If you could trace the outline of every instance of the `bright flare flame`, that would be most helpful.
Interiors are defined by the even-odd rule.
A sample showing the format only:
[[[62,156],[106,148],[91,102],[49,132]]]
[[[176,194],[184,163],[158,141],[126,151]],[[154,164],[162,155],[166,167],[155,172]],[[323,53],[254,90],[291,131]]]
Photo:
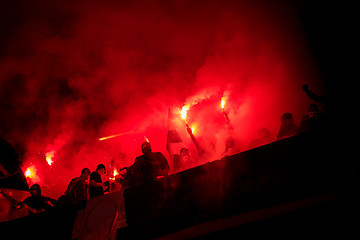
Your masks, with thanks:
[[[30,168],[28,168],[25,173],[25,176],[29,178],[30,178],[34,175]]]
[[[53,160],[53,159],[55,152],[54,150],[51,151],[45,154],[46,156],[46,160],[49,166],[51,166],[54,161]]]
[[[28,167],[25,172],[25,176],[27,179],[29,183],[33,184],[41,181],[40,180],[39,176],[37,176],[37,168],[33,165],[32,165]]]
[[[221,100],[221,109],[224,110],[225,109],[225,105],[226,103],[227,97],[222,97]]]
[[[149,143],[149,139],[145,136],[144,137],[145,141]]]
[[[186,122],[187,111],[188,111],[190,106],[189,105],[185,105],[185,107],[184,105],[181,111],[180,111],[182,119],[184,119]]]
[[[119,174],[115,168],[113,171],[113,177],[109,177],[109,179],[115,181],[115,178],[118,174],[119,176]]]
[[[195,134],[197,129],[197,125],[198,124],[194,123],[193,124],[192,123],[190,127],[192,134],[196,135]]]

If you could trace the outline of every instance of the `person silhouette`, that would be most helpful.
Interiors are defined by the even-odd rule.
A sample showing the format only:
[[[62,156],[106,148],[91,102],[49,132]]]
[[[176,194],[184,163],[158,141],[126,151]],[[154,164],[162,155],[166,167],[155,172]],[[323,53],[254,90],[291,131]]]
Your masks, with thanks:
[[[317,104],[312,103],[309,106],[307,114],[304,116],[300,124],[298,131],[298,133],[313,132],[317,132],[325,129],[326,125],[326,119],[322,112],[321,113]]]
[[[99,196],[104,195],[104,191],[103,186],[108,187],[109,185],[109,181],[102,182],[102,177],[105,173],[106,175],[106,169],[104,165],[103,164],[99,164],[96,169],[96,171],[95,171],[90,174],[89,193],[89,197],[92,198]]]
[[[56,200],[48,197],[43,196],[41,192],[41,188],[39,184],[33,184],[30,188],[30,196],[18,204],[18,208],[26,207],[29,210],[29,214],[36,213],[48,210],[57,205]]]
[[[297,134],[298,128],[294,123],[293,121],[293,117],[292,113],[289,113],[287,112],[283,114],[281,118],[281,123],[280,128],[277,135],[277,140],[280,140],[288,137],[293,136]]]
[[[150,182],[155,180],[160,177],[167,176],[169,172],[170,168],[167,160],[164,155],[160,152],[154,152],[152,151],[150,143],[144,141],[141,145],[141,149],[143,154],[137,157],[136,158],[134,164],[127,168],[127,174],[133,177],[132,184],[138,184]]]

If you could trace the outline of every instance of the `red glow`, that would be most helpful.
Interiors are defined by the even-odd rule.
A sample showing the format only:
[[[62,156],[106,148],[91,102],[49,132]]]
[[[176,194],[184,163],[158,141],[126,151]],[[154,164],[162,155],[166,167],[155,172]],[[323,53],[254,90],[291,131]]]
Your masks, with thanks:
[[[239,151],[245,151],[253,139],[257,137],[257,129],[267,127],[274,140],[280,124],[280,117],[285,112],[292,112],[297,125],[308,108],[308,98],[300,89],[305,80],[317,93],[322,90],[321,81],[313,58],[309,51],[307,38],[303,36],[303,27],[294,8],[269,1],[254,2],[248,1],[197,1],[154,1],[151,5],[144,0],[134,1],[116,1],[112,4],[105,4],[99,1],[89,4],[76,1],[59,9],[49,0],[47,6],[48,14],[41,14],[34,19],[33,5],[29,4],[30,10],[22,12],[20,24],[10,24],[6,35],[1,41],[5,49],[0,57],[0,83],[4,103],[0,107],[3,115],[13,117],[0,119],[2,126],[6,126],[5,134],[23,148],[25,172],[29,180],[34,180],[37,176],[59,194],[65,191],[69,181],[86,166],[93,172],[99,163],[104,163],[108,169],[130,166],[141,152],[140,143],[151,140],[152,151],[159,151],[168,157],[166,146],[168,109],[172,107],[176,122],[174,127],[184,144],[195,156],[197,151],[183,123],[188,125],[204,149],[209,151],[209,160],[219,159],[224,151],[224,142],[229,129],[224,120],[225,115],[233,125],[231,133],[238,141]],[[37,166],[38,173],[27,169],[31,163]],[[55,150],[54,154],[38,155]],[[114,22],[119,23],[119,27],[112,27]],[[116,162],[111,165],[111,158]],[[57,21],[48,18],[56,17]]]

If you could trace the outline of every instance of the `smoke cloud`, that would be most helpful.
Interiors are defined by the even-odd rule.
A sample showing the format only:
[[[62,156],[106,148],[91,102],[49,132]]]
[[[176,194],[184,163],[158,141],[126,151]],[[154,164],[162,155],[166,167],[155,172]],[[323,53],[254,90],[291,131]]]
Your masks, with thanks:
[[[233,1],[229,0],[193,1],[161,1],[65,1],[58,2],[44,1],[30,2],[18,0],[5,3],[1,14],[0,63],[0,134],[17,148],[22,157],[24,168],[34,163],[46,193],[57,196],[66,190],[66,184],[74,177],[80,175],[81,168],[88,167],[93,171],[98,163],[120,167],[131,165],[137,155],[141,155],[140,144],[148,138],[154,151],[160,151],[168,158],[166,146],[168,109],[172,109],[175,113],[186,104],[191,104],[186,122],[197,128],[195,134],[201,144],[210,152],[213,160],[223,157],[225,140],[230,134],[235,140],[235,153],[249,149],[251,141],[259,137],[257,131],[261,128],[267,128],[274,141],[279,128],[281,115],[285,112],[293,113],[295,123],[299,124],[310,102],[301,89],[302,84],[309,84],[314,91],[322,93],[322,81],[308,44],[302,24],[292,1]],[[186,133],[185,125],[180,121],[178,132],[194,155],[195,149]],[[225,110],[233,127],[229,131],[220,104],[221,99],[225,94],[227,98]],[[55,151],[54,163],[48,167],[42,156],[51,150]],[[103,141],[98,138],[121,133],[125,134]]]

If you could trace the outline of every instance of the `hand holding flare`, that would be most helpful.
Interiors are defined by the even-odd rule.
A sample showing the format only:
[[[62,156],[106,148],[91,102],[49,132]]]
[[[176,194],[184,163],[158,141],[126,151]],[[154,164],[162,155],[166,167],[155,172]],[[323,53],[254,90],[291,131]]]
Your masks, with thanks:
[[[224,116],[226,120],[227,125],[231,128],[230,124],[230,120],[229,119],[228,114],[225,110],[226,100],[227,102],[227,97],[223,96],[221,99],[221,105],[220,103],[222,111]]]

